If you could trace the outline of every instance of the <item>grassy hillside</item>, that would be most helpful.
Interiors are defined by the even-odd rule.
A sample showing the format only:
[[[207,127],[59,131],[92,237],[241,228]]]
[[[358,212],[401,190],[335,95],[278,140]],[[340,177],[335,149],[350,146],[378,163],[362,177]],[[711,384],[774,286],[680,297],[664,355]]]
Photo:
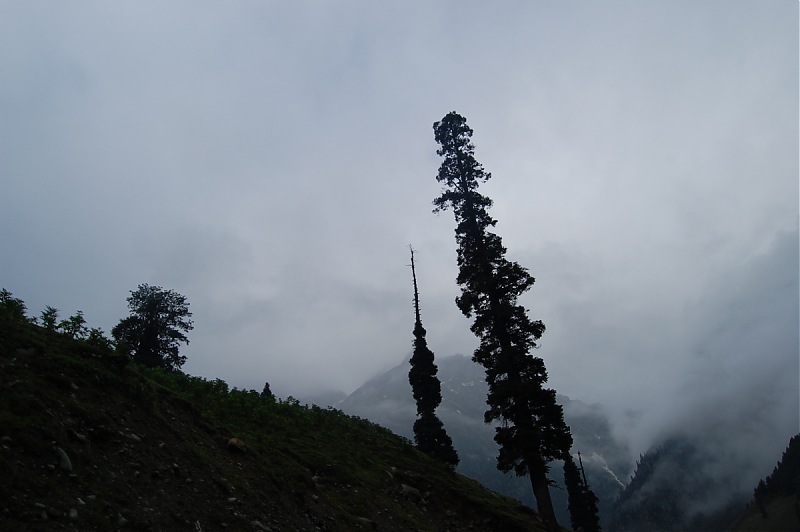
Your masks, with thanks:
[[[0,530],[372,530],[544,530],[539,519],[529,508],[488,490],[416,451],[409,442],[374,424],[336,411],[265,398],[253,391],[229,390],[225,383],[137,367],[107,350],[22,321],[0,318]],[[245,452],[229,445],[229,438],[238,438],[246,447]]]

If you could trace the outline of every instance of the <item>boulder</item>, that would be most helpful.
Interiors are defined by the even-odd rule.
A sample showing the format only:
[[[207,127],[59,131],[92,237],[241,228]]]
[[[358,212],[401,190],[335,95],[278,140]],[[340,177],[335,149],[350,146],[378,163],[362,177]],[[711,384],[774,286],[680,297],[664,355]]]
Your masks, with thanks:
[[[229,451],[236,453],[244,453],[247,451],[247,447],[245,445],[240,439],[236,438],[230,438],[227,442],[226,446]]]
[[[55,450],[59,458],[59,467],[63,470],[67,472],[72,472],[72,465],[70,460],[68,456],[64,450],[59,447],[55,447]]]

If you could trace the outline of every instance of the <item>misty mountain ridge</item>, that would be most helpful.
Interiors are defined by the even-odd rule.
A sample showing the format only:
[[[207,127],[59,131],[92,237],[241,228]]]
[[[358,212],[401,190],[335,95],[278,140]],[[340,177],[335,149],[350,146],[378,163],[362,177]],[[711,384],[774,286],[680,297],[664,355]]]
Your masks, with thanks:
[[[643,530],[687,531],[728,530],[741,515],[750,495],[740,487],[734,471],[720,467],[719,458],[708,453],[707,449],[687,437],[672,437],[655,448],[644,453],[637,462],[636,472],[614,505],[609,529],[615,531],[626,531],[635,532]]]
[[[660,438],[635,461],[629,447],[614,436],[608,413],[603,405],[587,403],[559,394],[558,398],[573,435],[573,453],[580,451],[590,485],[599,498],[599,509],[603,528],[610,531],[669,530],[727,530],[741,517],[754,487],[750,464],[741,471],[737,466],[743,458],[730,448],[736,448],[735,442],[727,446],[719,442],[730,426],[720,422],[709,422],[708,432],[688,430]],[[495,466],[497,446],[493,439],[493,427],[483,422],[486,393],[483,368],[463,354],[436,359],[442,390],[442,403],[437,411],[453,441],[461,459],[457,470],[491,488],[535,507],[527,479],[499,473]],[[331,405],[345,412],[371,420],[409,439],[413,439],[412,427],[416,412],[408,377],[409,364],[407,356],[402,363],[370,379],[352,393]],[[551,476],[557,484],[552,493],[559,521],[569,523],[561,464],[552,463]]]
[[[650,530],[701,532],[718,530],[786,532],[800,530],[800,433],[790,439],[788,447],[770,475],[760,481],[757,486],[745,486],[732,468],[721,466],[726,457],[716,455],[700,442],[684,436],[673,437],[640,456],[635,474],[614,506],[609,530],[616,532]]]

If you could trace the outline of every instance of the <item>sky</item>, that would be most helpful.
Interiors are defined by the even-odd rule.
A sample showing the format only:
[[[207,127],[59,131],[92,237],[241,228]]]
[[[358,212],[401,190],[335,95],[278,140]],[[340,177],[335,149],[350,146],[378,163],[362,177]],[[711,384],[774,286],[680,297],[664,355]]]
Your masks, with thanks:
[[[89,325],[108,331],[128,313],[126,298],[141,282],[174,290],[188,297],[194,321],[184,371],[259,391],[267,380],[278,395],[302,396],[333,389],[349,393],[374,375],[399,363],[411,352],[413,316],[409,244],[415,248],[423,324],[435,355],[470,354],[478,343],[453,302],[457,294],[453,213],[432,214],[432,200],[441,192],[432,124],[456,109],[474,130],[475,156],[493,176],[480,190],[495,201],[492,213],[511,259],[530,269],[538,283],[521,301],[547,328],[539,349],[555,389],[576,399],[607,404],[638,450],[676,427],[731,426],[742,416],[757,420],[764,445],[778,454],[798,426],[798,3],[788,1],[562,2],[272,2],[268,1],[78,2],[3,1],[0,10],[0,285],[25,301],[32,316],[53,305],[65,317],[81,309]]]

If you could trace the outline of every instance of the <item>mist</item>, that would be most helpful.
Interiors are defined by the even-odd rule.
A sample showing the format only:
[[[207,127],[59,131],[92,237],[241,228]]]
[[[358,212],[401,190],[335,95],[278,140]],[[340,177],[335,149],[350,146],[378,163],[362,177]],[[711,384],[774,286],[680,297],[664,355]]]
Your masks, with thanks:
[[[260,391],[266,380],[278,396],[304,396],[328,390],[350,393],[371,377],[398,364],[411,350],[413,318],[409,244],[416,249],[423,319],[436,356],[471,354],[478,344],[452,301],[459,294],[451,213],[431,214],[439,162],[431,125],[456,109],[475,131],[476,157],[493,176],[484,189],[510,257],[529,269],[538,282],[522,303],[547,326],[538,354],[547,364],[552,388],[575,399],[607,406],[619,435],[636,455],[674,434],[700,435],[710,450],[743,470],[742,483],[762,477],[798,427],[798,64],[796,3],[676,2],[653,5],[622,1],[486,6],[447,1],[431,5],[340,3],[334,8],[311,3],[283,5],[243,2],[43,5],[13,0],[0,5],[0,180],[0,284],[26,302],[32,316],[53,305],[66,317],[82,309],[89,326],[109,330],[127,314],[125,298],[142,282],[187,295],[194,320],[184,371]]]

